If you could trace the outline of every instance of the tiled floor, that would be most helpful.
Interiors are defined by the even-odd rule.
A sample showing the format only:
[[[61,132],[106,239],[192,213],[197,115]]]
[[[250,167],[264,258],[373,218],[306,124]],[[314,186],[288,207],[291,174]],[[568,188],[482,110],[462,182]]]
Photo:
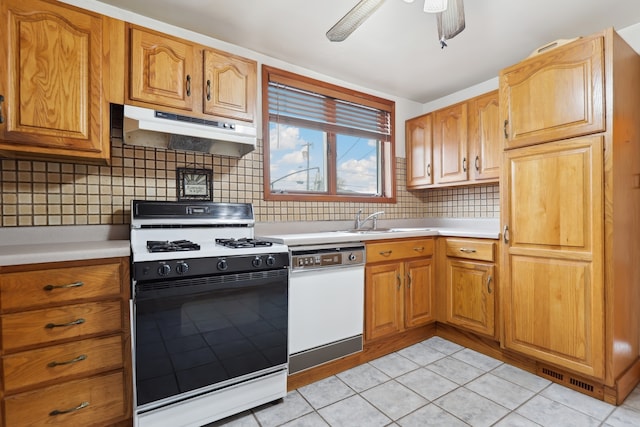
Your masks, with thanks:
[[[441,426],[446,427],[469,426],[511,426],[518,427],[541,426],[557,427],[574,426],[578,427],[601,426],[605,427],[640,426],[640,387],[636,388],[621,406],[617,407],[592,398],[438,337],[434,337],[407,348],[290,392],[282,403],[265,405],[210,425],[230,427],[270,427],[361,426],[365,427],[388,426]]]

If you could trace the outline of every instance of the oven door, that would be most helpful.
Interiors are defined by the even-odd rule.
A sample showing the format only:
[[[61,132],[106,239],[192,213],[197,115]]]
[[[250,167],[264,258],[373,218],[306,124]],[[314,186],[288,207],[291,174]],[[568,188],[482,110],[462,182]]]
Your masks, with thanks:
[[[288,287],[288,269],[221,275],[177,280],[140,282],[134,283],[134,339],[136,404],[137,410],[146,410],[215,389],[232,385],[286,367],[287,359]]]

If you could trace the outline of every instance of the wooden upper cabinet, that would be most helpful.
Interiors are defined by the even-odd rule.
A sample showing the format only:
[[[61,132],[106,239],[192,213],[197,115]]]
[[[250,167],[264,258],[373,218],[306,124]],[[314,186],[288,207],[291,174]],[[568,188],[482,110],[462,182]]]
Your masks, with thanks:
[[[206,47],[150,30],[131,25],[129,34],[130,52],[129,84],[128,99],[132,104],[155,109],[204,118],[218,118],[222,121],[236,121],[253,123],[256,119],[257,77],[257,63],[251,60]]]
[[[506,149],[535,144],[598,132],[605,130],[604,81],[604,40],[602,34],[583,38],[540,55],[528,59],[501,71],[500,76],[500,96],[501,116]]]
[[[194,82],[196,67],[196,50],[193,45],[170,37],[166,35],[134,27],[130,31],[130,99],[190,111],[193,107],[193,89],[200,79]]]
[[[469,160],[469,167],[473,169],[469,177],[471,181],[481,181],[486,182],[499,180],[502,149],[502,129],[500,125],[499,96],[498,90],[470,99],[468,108],[469,124],[468,138],[470,155]]]
[[[203,111],[207,114],[251,122],[255,121],[256,107],[257,81],[257,62],[210,49],[205,49],[203,53],[204,57],[204,98]]]
[[[407,171],[407,188],[419,188],[433,184],[432,147],[432,115],[428,114],[406,121],[406,145]]]
[[[467,103],[460,103],[434,112],[433,134],[435,183],[440,184],[467,181],[468,177],[467,129]]]
[[[109,72],[110,61],[121,64],[125,44],[117,46],[118,41],[124,42],[124,23],[60,3],[35,0],[4,0],[0,6],[0,51],[2,55],[0,62],[0,95],[4,100],[0,102],[0,152],[17,157],[70,159],[81,162],[107,164],[110,158],[109,119],[109,103],[110,85],[116,86],[125,82],[113,80]]]

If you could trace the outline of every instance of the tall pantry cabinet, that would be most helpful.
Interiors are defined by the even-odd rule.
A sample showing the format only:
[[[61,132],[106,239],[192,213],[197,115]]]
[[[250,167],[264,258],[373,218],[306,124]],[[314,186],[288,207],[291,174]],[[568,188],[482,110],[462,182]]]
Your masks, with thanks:
[[[504,330],[503,345],[505,349],[527,355],[536,360],[538,373],[614,404],[623,401],[640,379],[640,151],[640,58],[611,28],[527,59],[502,71],[500,75],[500,113],[505,137],[502,170],[502,218],[504,249],[502,284]]]

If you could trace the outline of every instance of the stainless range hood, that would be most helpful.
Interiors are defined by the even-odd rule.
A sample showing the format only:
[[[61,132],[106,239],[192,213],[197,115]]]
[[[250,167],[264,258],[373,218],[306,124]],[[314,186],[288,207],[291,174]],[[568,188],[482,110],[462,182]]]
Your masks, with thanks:
[[[131,145],[145,146],[149,147],[206,153],[234,157],[240,157],[254,150],[256,146],[256,127],[203,119],[128,105],[124,105],[122,128],[123,143]]]

